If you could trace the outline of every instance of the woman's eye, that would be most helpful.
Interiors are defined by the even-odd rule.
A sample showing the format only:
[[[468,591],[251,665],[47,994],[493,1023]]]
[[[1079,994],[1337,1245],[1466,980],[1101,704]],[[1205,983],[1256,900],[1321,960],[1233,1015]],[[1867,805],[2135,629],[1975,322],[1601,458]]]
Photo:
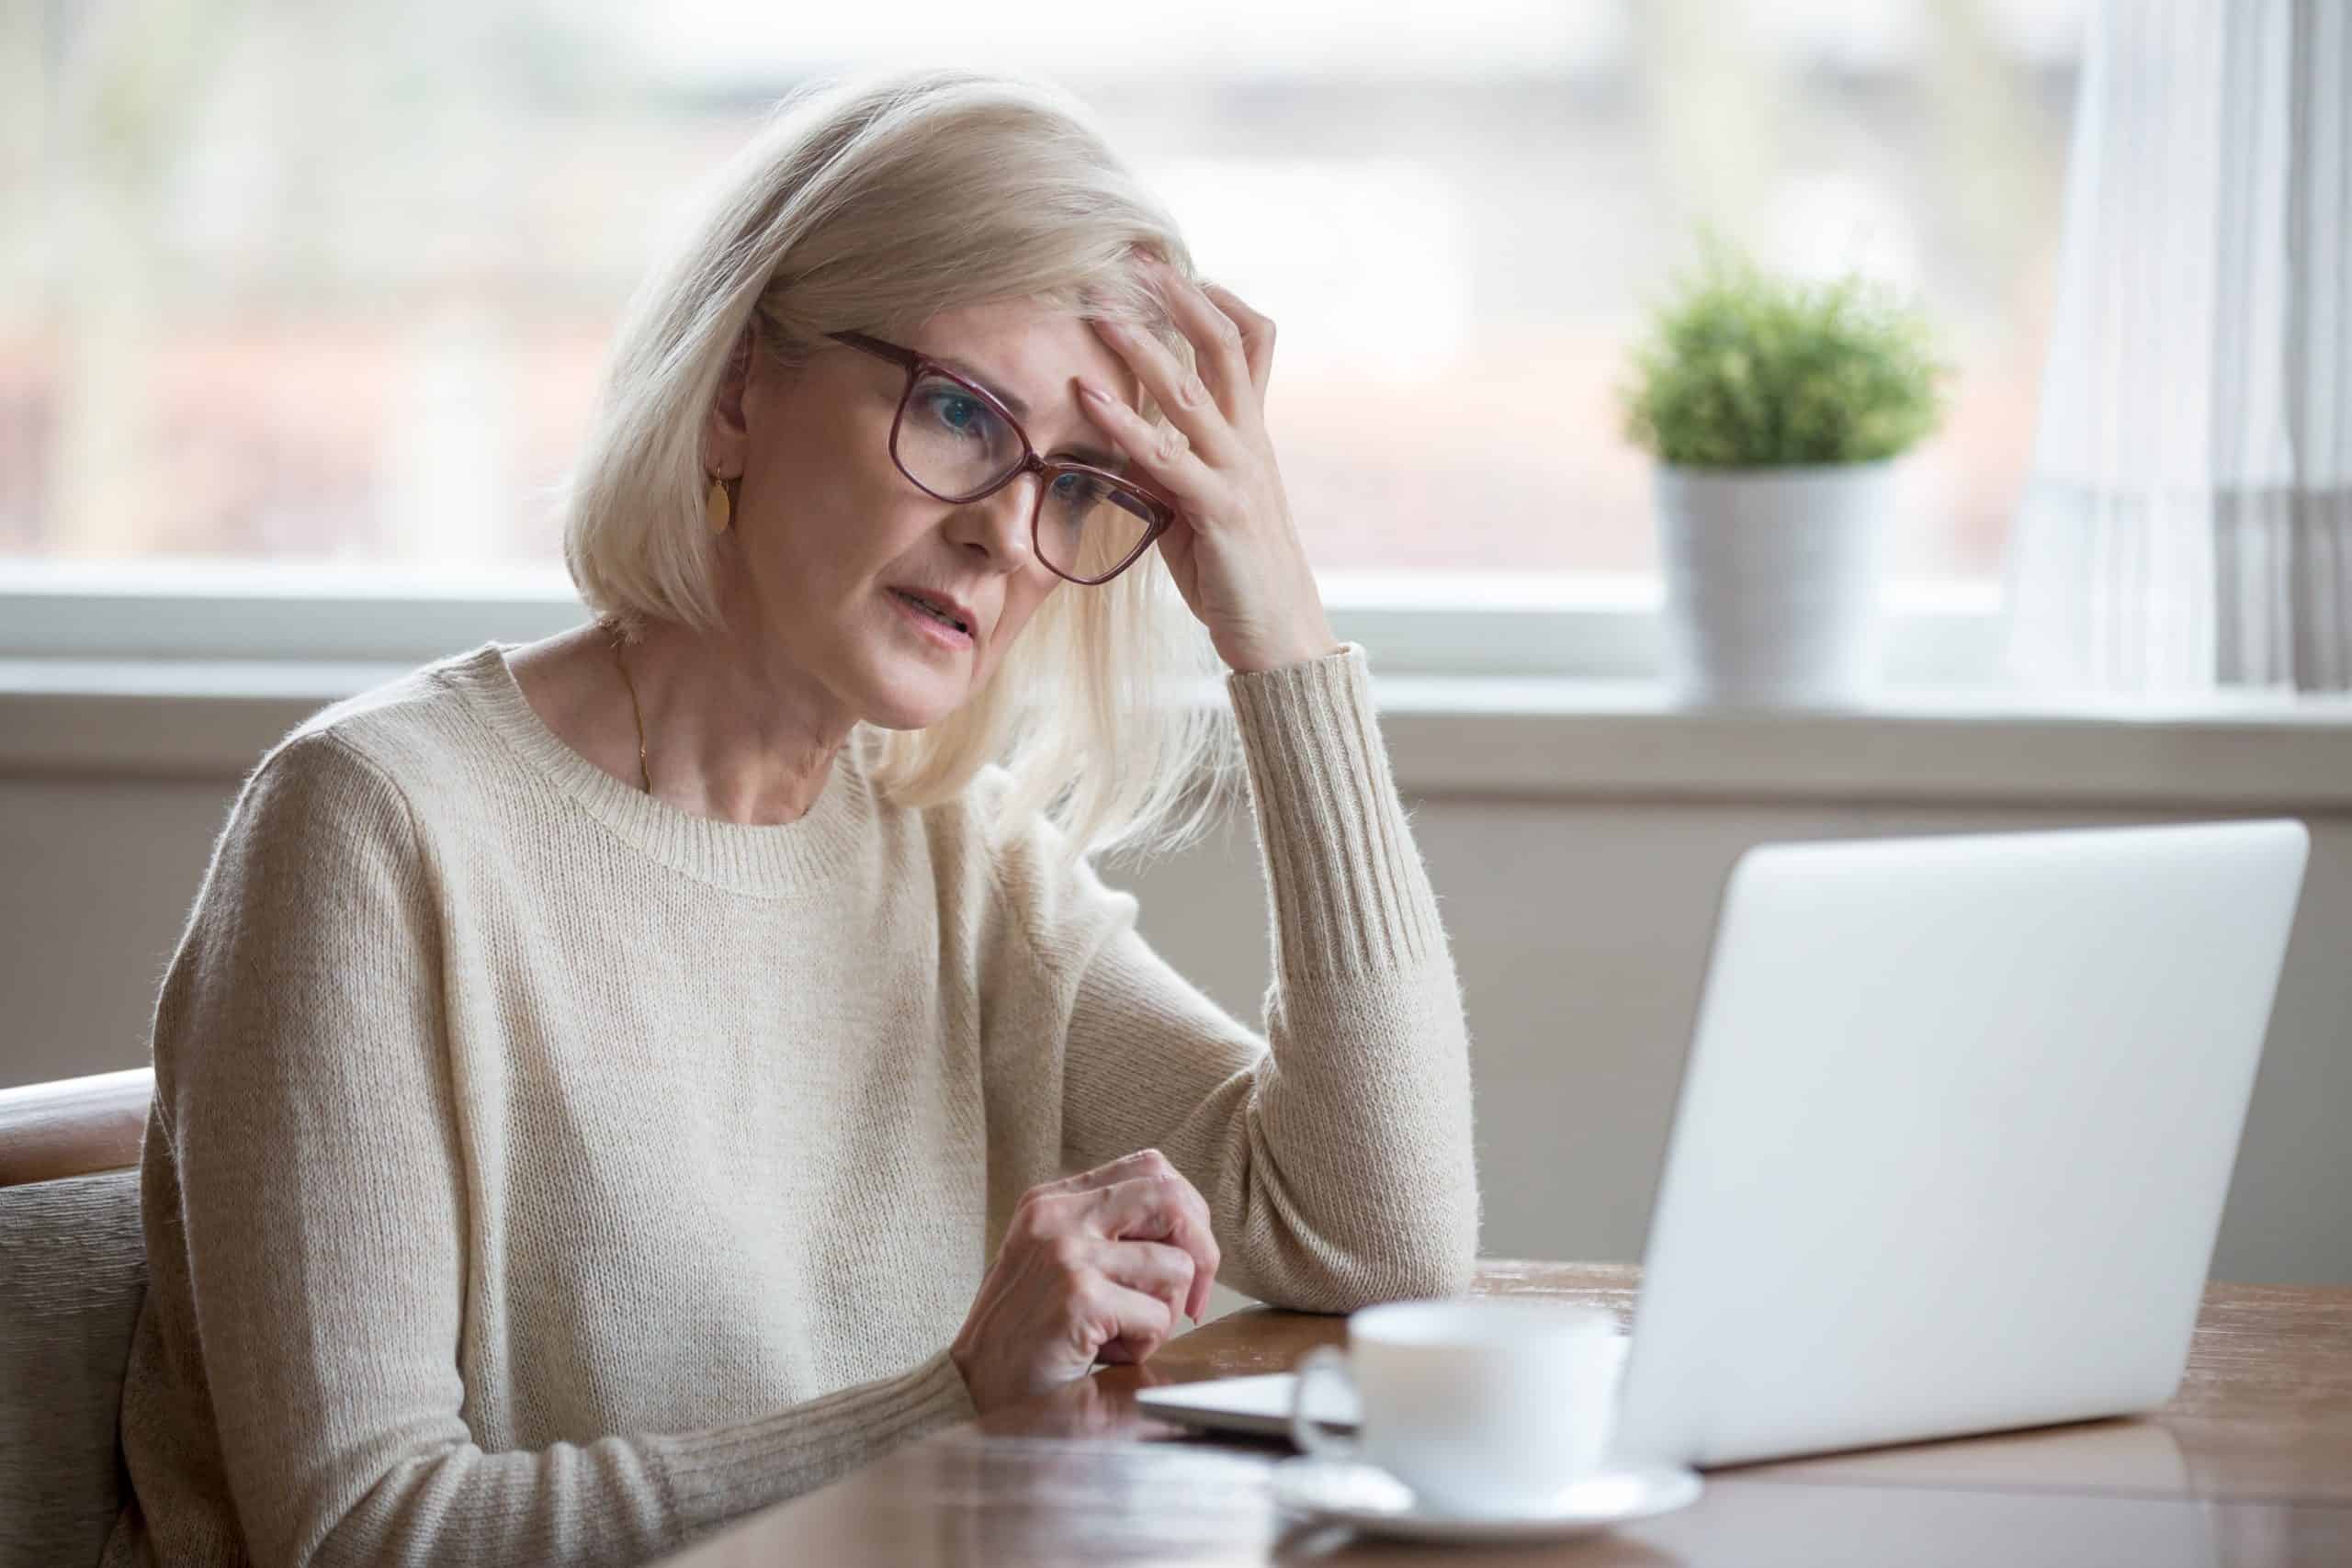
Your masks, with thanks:
[[[988,410],[975,399],[958,394],[948,393],[935,396],[932,404],[934,417],[948,429],[960,432],[978,430],[986,422]]]
[[[1057,513],[1065,521],[1077,522],[1090,515],[1112,495],[1111,488],[1094,478],[1080,474],[1065,473],[1056,478],[1050,497]]]
[[[918,419],[922,425],[958,443],[977,445],[992,451],[1007,438],[999,419],[986,403],[960,389],[945,385],[934,385],[919,389],[915,404]]]

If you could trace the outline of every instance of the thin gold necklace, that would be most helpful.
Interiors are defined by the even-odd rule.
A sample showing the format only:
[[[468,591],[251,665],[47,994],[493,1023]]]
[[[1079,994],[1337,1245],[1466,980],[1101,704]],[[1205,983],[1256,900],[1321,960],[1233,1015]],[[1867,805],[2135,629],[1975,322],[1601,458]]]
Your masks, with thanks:
[[[624,641],[620,633],[616,626],[612,645],[616,662],[629,697],[638,737],[638,746],[640,763],[640,791],[650,795],[650,770],[641,708],[634,684],[623,657]]]

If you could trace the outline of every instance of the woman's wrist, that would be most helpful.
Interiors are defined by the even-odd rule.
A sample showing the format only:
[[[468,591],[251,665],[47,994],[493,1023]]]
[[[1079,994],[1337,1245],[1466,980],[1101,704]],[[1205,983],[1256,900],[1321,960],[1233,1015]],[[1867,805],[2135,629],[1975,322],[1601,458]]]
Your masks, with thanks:
[[[1310,635],[1281,649],[1261,654],[1253,653],[1238,660],[1227,660],[1228,667],[1237,674],[1261,673],[1332,656],[1342,651],[1346,646],[1326,629],[1319,636]]]

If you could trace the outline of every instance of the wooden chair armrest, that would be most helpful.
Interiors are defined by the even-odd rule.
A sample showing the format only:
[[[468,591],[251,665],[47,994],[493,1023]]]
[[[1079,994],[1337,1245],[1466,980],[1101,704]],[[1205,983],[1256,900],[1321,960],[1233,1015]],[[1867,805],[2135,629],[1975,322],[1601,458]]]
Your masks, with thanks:
[[[21,1185],[120,1168],[137,1164],[153,1088],[151,1067],[0,1089],[0,1187]]]

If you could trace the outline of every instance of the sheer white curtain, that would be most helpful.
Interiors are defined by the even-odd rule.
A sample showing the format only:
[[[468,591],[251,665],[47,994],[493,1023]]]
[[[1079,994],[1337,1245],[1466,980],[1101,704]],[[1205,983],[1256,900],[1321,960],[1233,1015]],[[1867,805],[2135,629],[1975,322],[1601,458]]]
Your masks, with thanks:
[[[2020,675],[2039,684],[2173,693],[2228,685],[2352,688],[2352,6],[2340,0],[2102,0],[2091,14],[2071,156],[2061,272],[2031,476],[2015,526],[2008,568],[2013,657]]]

